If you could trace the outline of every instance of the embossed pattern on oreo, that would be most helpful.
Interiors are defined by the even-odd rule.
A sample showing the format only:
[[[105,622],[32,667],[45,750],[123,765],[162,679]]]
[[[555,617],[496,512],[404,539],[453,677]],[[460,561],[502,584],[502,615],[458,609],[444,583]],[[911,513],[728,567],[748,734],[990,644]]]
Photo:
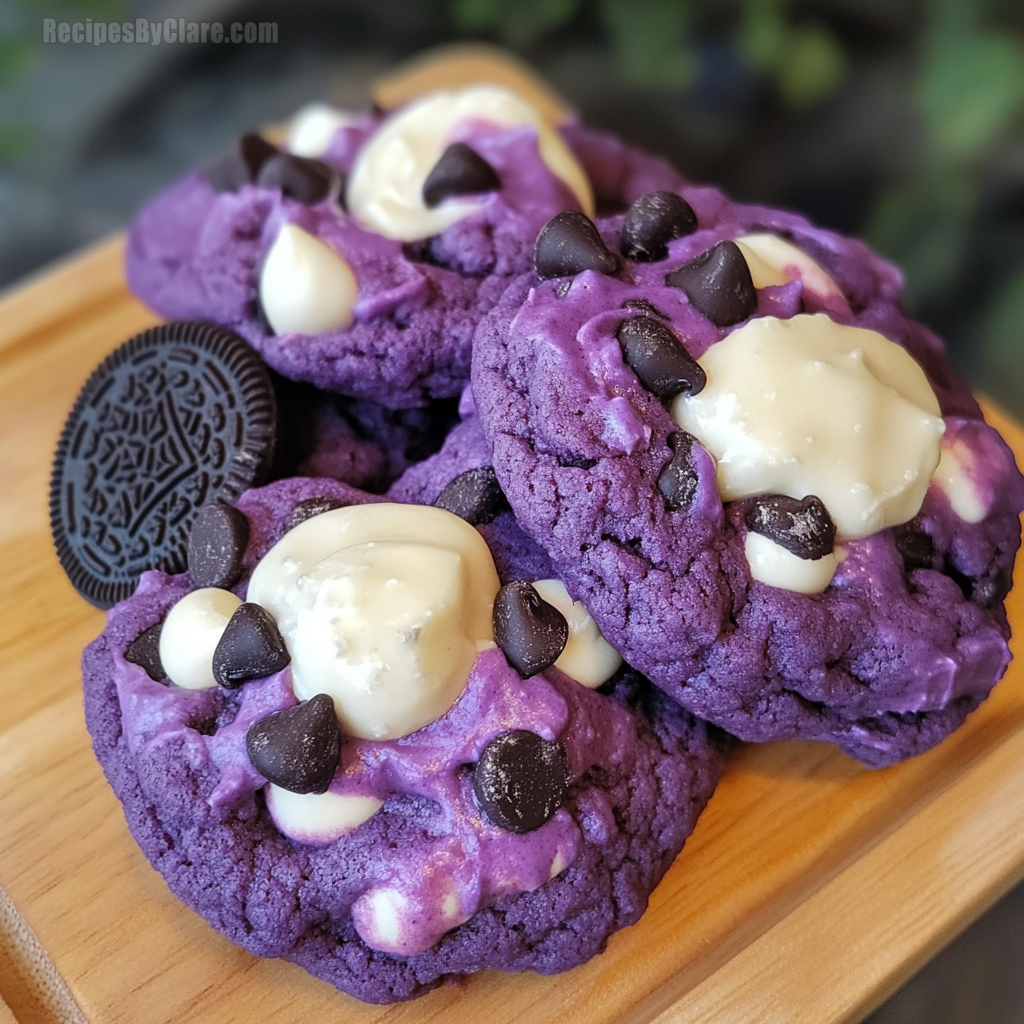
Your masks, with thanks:
[[[142,572],[151,568],[173,573],[185,570],[189,530],[200,508],[219,499],[232,504],[243,491],[264,481],[273,460],[277,413],[271,382],[264,364],[242,339],[231,332],[205,324],[177,322],[150,329],[125,342],[97,367],[78,396],[57,446],[50,489],[51,528],[58,556],[74,587],[91,603],[105,609],[131,594]]]

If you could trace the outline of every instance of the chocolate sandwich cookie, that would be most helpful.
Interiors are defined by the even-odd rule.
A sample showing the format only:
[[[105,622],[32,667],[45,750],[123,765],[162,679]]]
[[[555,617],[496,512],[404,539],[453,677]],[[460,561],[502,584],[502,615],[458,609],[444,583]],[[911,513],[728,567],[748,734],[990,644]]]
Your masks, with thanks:
[[[525,675],[509,662],[501,645],[538,650],[548,639],[521,622],[513,639],[495,623],[494,606],[502,585],[478,528],[443,508],[383,502],[335,481],[293,478],[246,493],[234,507],[248,522],[242,578],[232,589],[197,587],[188,574],[146,573],[134,595],[111,611],[103,634],[87,648],[83,660],[86,718],[96,752],[138,843],[176,895],[232,940],[259,955],[285,957],[361,1000],[387,1002],[414,997],[449,979],[487,968],[555,973],[599,953],[610,934],[640,917],[651,891],[680,848],[718,779],[726,745],[720,733],[692,718],[630,670],[605,662],[593,673],[600,634],[568,635],[561,658],[538,674]],[[555,616],[560,598],[536,582],[538,598]]]
[[[731,203],[718,192],[703,188],[641,198],[625,215],[589,225],[555,224],[559,246],[537,246],[537,282],[518,308],[498,310],[483,322],[474,342],[473,393],[498,480],[521,528],[544,549],[556,572],[625,659],[693,712],[750,741],[803,737],[834,742],[868,765],[886,765],[928,748],[957,726],[999,680],[1009,660],[1003,605],[1017,548],[1024,485],[1010,453],[950,366],[936,337],[901,311],[899,274],[859,243],[815,228],[797,215]],[[599,245],[614,259],[596,260]]]
[[[564,135],[515,94],[491,85],[427,95],[390,114],[340,124],[333,136],[316,133],[315,145],[301,124],[293,142],[302,152],[280,151],[250,134],[212,167],[188,177],[142,209],[128,236],[127,271],[131,289],[163,316],[204,318],[239,331],[281,375],[329,390],[402,409],[457,395],[468,379],[472,334],[481,316],[500,301],[511,281],[532,274],[532,251],[538,231],[556,213],[627,205],[639,188],[681,186],[682,180],[664,162],[633,151],[611,138],[571,126]]]
[[[51,528],[59,559],[74,587],[90,602],[105,609],[130,594],[144,569],[179,572],[185,568],[189,530],[200,508],[219,501],[231,505],[243,491],[265,480],[273,463],[278,413],[270,378],[262,362],[242,339],[227,330],[196,323],[171,323],[145,331],[120,346],[97,367],[81,391],[63,429],[55,457],[50,490]]]

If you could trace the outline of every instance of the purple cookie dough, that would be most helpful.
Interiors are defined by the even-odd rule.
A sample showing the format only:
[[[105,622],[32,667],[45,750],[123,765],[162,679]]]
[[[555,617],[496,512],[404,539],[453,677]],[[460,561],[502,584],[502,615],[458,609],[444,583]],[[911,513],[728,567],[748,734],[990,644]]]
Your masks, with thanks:
[[[187,577],[148,573],[132,598],[111,610],[105,630],[83,655],[86,717],[97,756],[124,809],[132,834],[173,891],[225,935],[258,955],[281,956],[363,1000],[381,1002],[412,998],[447,980],[486,968],[553,973],[577,965],[601,950],[610,933],[638,919],[651,891],[689,834],[721,771],[724,743],[719,733],[694,720],[634,673],[624,670],[600,691],[587,690],[555,670],[521,682],[495,648],[478,657],[465,692],[442,718],[397,742],[344,741],[341,778],[387,798],[383,808],[353,832],[326,846],[302,845],[283,836],[272,823],[258,789],[262,782],[242,753],[247,724],[293,702],[287,670],[234,691],[189,691],[154,681],[123,657],[129,642],[160,619],[191,588]],[[432,855],[444,856],[463,828],[485,839],[466,871],[486,881],[492,861],[528,875],[541,850],[574,852],[570,866],[532,892],[506,892],[424,951],[408,956],[382,953],[364,944],[352,920],[360,895],[395,863],[405,865],[397,882],[416,894],[430,895],[430,873],[416,868]],[[488,739],[521,721],[542,735],[550,730],[566,746],[572,780],[568,802],[540,829],[519,837],[472,821],[468,775],[438,774],[437,765],[472,763]],[[377,500],[334,481],[294,479],[245,494],[237,506],[250,520],[247,572],[286,529],[296,502],[318,496],[356,504]]]
[[[946,361],[940,340],[900,310],[900,274],[859,243],[813,227],[798,215],[731,203],[714,189],[683,189],[698,218],[699,231],[671,242],[667,260],[624,264],[615,278],[590,271],[521,290],[522,307],[507,303],[483,321],[474,342],[473,393],[498,477],[521,527],[543,547],[572,596],[584,602],[606,637],[624,658],[691,711],[750,741],[801,738],[832,741],[871,767],[891,764],[938,743],[982,701],[1009,663],[1008,628],[1002,605],[1019,541],[1018,513],[1024,506],[1024,486],[1006,444],[982,421],[978,406]],[[678,425],[624,362],[616,333],[623,320],[642,314],[664,317],[695,359],[728,334],[692,307],[683,291],[665,284],[665,275],[716,243],[754,231],[775,231],[812,256],[840,286],[847,300],[828,304],[798,281],[759,290],[756,317],[825,311],[836,321],[874,330],[906,348],[926,370],[952,438],[964,431],[978,460],[976,485],[986,492],[991,507],[984,521],[972,526],[955,516],[945,495],[933,484],[913,522],[855,542],[827,591],[811,597],[752,581],[743,551],[742,502],[722,507],[711,455],[695,444],[696,493],[689,511],[670,512],[656,482],[672,453],[666,439]],[[622,219],[614,216],[599,223],[607,245],[616,252]]]
[[[404,245],[362,229],[329,198],[308,208],[272,190],[244,184],[237,192],[218,192],[198,173],[192,173],[142,209],[129,232],[126,264],[129,286],[144,301],[168,319],[203,319],[234,328],[254,346],[272,368],[289,378],[398,409],[457,395],[468,379],[472,334],[481,316],[498,302],[511,280],[530,273],[535,235],[553,214],[578,207],[572,192],[541,162],[533,130],[482,131],[478,128],[462,135],[498,172],[503,188],[482,198],[479,210],[432,238]],[[283,224],[294,224],[327,243],[346,260],[357,278],[359,290],[351,326],[312,334],[273,334],[261,313],[258,298],[259,268]],[[683,180],[663,161],[632,150],[610,137],[568,125],[564,134],[593,180],[602,205],[621,207],[649,188],[680,188]],[[324,157],[344,173],[375,122],[340,130]]]

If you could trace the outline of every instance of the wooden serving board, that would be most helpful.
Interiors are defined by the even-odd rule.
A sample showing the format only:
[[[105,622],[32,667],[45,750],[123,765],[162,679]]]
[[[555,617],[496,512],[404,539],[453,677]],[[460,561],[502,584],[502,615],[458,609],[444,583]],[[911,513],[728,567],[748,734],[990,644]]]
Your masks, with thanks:
[[[62,1021],[114,1024],[346,1021],[409,1024],[460,1017],[489,1024],[575,1022],[855,1022],[1024,875],[1024,660],[1015,661],[991,697],[963,728],[930,753],[891,769],[869,772],[826,745],[789,743],[740,748],[684,851],[653,896],[641,923],[612,937],[607,952],[574,971],[553,978],[487,972],[409,1004],[381,1008],[360,1004],[285,963],[259,960],[230,945],[173,898],[135,846],[91,752],[80,707],[78,659],[83,645],[102,628],[103,616],[73,593],[52,553],[46,507],[51,452],[76,393],[95,364],[118,343],[156,321],[126,290],[121,267],[123,240],[116,237],[0,300],[0,557],[6,585],[0,589],[0,1024]],[[1024,435],[1015,425],[988,411],[1022,461]],[[1010,596],[1010,621],[1024,625],[1024,581]]]

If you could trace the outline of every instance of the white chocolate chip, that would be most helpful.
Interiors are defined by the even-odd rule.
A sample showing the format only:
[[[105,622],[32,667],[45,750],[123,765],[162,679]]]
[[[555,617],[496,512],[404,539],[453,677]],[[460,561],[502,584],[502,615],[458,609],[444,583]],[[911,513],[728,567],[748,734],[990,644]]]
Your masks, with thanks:
[[[933,475],[934,482],[946,495],[955,514],[966,523],[973,524],[979,523],[987,516],[989,509],[988,504],[980,495],[974,479],[975,454],[963,440],[956,439],[949,445],[943,445],[938,466]]]
[[[409,734],[441,716],[461,694],[481,643],[493,640],[493,600],[500,586],[489,550],[477,531],[450,512],[432,507],[383,503],[336,509],[314,517],[287,533],[262,559],[251,577],[247,598],[271,611],[291,655],[294,693],[301,701],[322,692],[332,696],[343,729],[350,735],[368,739],[392,739]]]
[[[735,242],[743,254],[748,266],[754,286],[758,289],[775,285],[783,285],[799,277],[807,288],[821,296],[842,299],[845,304],[845,295],[834,280],[813,258],[793,244],[772,233],[754,233],[737,238]]]
[[[810,595],[819,593],[826,589],[833,577],[839,560],[837,550],[815,560],[801,558],[762,534],[750,532],[746,536],[744,550],[753,579],[771,586]]]
[[[284,224],[265,258],[260,274],[259,291],[260,302],[268,321],[276,334],[298,333],[309,334],[348,326],[352,321],[358,286],[356,279],[349,265],[333,248],[296,225]]]
[[[525,125],[537,129],[539,153],[546,166],[572,190],[588,217],[594,214],[593,194],[587,176],[556,130],[526,101],[506,89],[491,85],[475,85],[453,92],[437,92],[416,100],[389,118],[367,142],[358,155],[347,183],[347,207],[362,225],[393,240],[412,241],[438,234],[477,209],[483,200],[475,198],[453,198],[429,209],[421,196],[424,183],[461,124],[477,122],[495,126],[496,132]]]
[[[556,579],[534,581],[534,587],[543,600],[551,604],[561,612],[566,619],[569,629],[568,640],[561,654],[554,664],[562,672],[589,688],[597,688],[613,676],[622,663],[622,658],[601,634],[596,623],[582,602],[571,599],[563,583]]]
[[[164,670],[173,683],[187,689],[211,688],[217,686],[212,667],[213,654],[232,615],[242,602],[236,595],[229,591],[216,588],[203,588],[188,593],[172,607],[165,620],[160,634],[159,653]]]
[[[314,844],[330,843],[356,828],[375,814],[384,803],[379,799],[365,796],[338,794],[332,792],[299,794],[269,783],[264,788],[268,810],[274,822],[283,833],[296,841]]]
[[[289,129],[287,149],[295,155],[311,158],[318,158],[326,151],[338,130],[356,122],[357,116],[324,103],[314,102],[303,107],[293,116]]]
[[[758,317],[710,347],[699,361],[707,376],[707,386],[696,396],[681,395],[673,403],[672,414],[681,427],[694,435],[716,460],[719,491],[724,501],[765,494],[785,494],[798,499],[814,494],[824,502],[841,538],[855,539],[907,521],[918,512],[939,457],[940,441],[945,428],[936,398],[923,371],[906,351],[874,331],[840,325],[822,313],[785,319]]]

